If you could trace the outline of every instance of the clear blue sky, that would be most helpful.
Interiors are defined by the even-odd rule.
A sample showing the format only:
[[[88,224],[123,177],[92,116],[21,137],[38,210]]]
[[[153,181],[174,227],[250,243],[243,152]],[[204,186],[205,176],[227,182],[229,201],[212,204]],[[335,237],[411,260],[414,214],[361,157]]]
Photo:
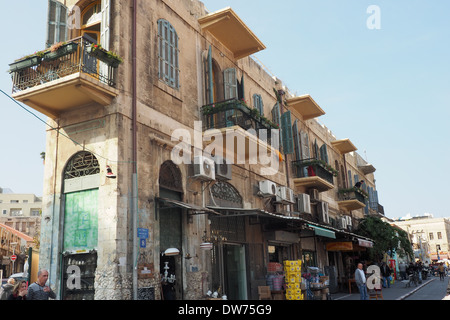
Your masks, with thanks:
[[[331,130],[339,139],[350,138],[360,154],[377,168],[375,176],[380,202],[389,218],[430,213],[437,217],[450,217],[447,207],[447,186],[450,181],[449,143],[450,87],[450,2],[445,0],[428,1],[424,0],[281,0],[277,2],[266,0],[204,0],[206,6],[211,12],[230,5],[268,48],[255,55],[271,72],[285,83],[291,92],[299,95],[310,94],[327,113],[318,120]],[[43,168],[39,153],[45,150],[45,125],[0,94],[1,149],[3,155],[0,159],[0,187],[10,187],[14,192],[42,194]],[[3,44],[0,53],[0,63],[5,71],[13,60],[43,48],[45,39],[47,0],[16,0],[4,1],[0,17],[1,33]],[[366,23],[371,15],[366,10],[372,4],[380,9],[381,29],[370,30]],[[0,88],[9,93],[12,89],[8,73],[0,72]]]

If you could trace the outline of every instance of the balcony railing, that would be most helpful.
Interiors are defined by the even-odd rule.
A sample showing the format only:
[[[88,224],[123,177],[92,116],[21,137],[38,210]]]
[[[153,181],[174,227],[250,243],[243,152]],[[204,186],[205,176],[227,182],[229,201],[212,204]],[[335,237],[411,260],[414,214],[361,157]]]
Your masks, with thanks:
[[[12,76],[13,84],[13,93],[17,93],[21,91],[51,82],[79,72],[86,74],[95,79],[114,88],[116,86],[114,70],[120,62],[113,58],[106,56],[105,50],[94,50],[93,46],[93,42],[86,37],[80,37],[69,41],[53,51],[49,50],[39,52],[26,58],[21,59],[10,64],[10,72]]]
[[[202,107],[203,123],[203,130],[230,128],[228,127],[238,126],[245,130],[254,129],[259,138],[259,130],[265,129],[267,136],[267,142],[270,143],[271,129],[278,129],[278,125],[277,125],[268,119],[260,115],[257,109],[251,109],[244,102],[237,99],[232,99],[208,105]]]
[[[366,207],[366,200],[368,196],[364,191],[356,187],[346,189],[338,189],[338,202],[339,206],[344,208],[350,211],[353,210],[357,210]]]
[[[334,169],[333,169],[323,161],[315,159],[304,159],[306,160],[292,161],[294,173],[296,178],[300,178],[317,177],[321,178],[331,184],[333,184],[333,178],[336,173]]]

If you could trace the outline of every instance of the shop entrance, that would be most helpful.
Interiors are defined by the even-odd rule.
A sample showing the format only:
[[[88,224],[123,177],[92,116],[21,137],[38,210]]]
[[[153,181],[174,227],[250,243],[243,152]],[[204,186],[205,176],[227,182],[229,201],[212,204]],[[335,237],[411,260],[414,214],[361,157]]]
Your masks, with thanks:
[[[223,246],[223,250],[225,273],[225,278],[226,286],[225,291],[229,299],[234,300],[247,300],[247,285],[246,262],[245,245],[236,245],[226,244]]]

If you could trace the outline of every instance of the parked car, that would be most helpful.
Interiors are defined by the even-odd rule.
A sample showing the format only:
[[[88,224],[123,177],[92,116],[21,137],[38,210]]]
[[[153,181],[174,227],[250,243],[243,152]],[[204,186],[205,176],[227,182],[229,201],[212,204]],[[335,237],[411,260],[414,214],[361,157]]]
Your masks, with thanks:
[[[28,277],[24,276],[24,273],[16,273],[7,278],[3,278],[1,284],[2,286],[7,283],[7,282],[10,278],[14,278],[16,282],[19,281],[23,281],[21,280],[27,281],[28,279]]]

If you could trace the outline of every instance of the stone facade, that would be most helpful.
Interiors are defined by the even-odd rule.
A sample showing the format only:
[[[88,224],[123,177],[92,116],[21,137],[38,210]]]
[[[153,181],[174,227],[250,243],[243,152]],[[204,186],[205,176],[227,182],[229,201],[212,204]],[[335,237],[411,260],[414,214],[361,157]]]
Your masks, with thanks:
[[[209,14],[201,2],[188,0],[137,1],[136,98],[134,94],[132,43],[133,8],[130,2],[118,1],[71,0],[58,2],[69,8],[69,20],[76,21],[78,12],[82,22],[79,26],[68,30],[67,39],[75,38],[85,34],[98,35],[101,42],[123,57],[124,63],[115,69],[118,95],[106,106],[95,102],[62,112],[57,117],[49,118],[47,136],[40,260],[40,267],[50,269],[50,281],[61,298],[72,297],[66,289],[67,263],[61,268],[61,259],[70,259],[76,255],[96,253],[93,299],[133,299],[133,277],[138,269],[138,288],[154,288],[154,299],[174,295],[176,299],[202,299],[208,290],[229,289],[228,296],[237,299],[257,298],[257,286],[264,284],[269,256],[267,243],[277,244],[286,249],[291,259],[302,259],[302,250],[316,251],[319,267],[329,265],[327,252],[309,237],[312,230],[301,227],[307,220],[318,224],[316,205],[303,221],[295,211],[297,204],[285,205],[275,204],[260,196],[259,181],[269,180],[277,185],[292,188],[296,194],[308,194],[313,187],[297,181],[294,171],[295,152],[283,155],[275,174],[268,174],[266,165],[248,162],[232,165],[232,180],[221,183],[196,179],[193,165],[184,163],[177,165],[173,162],[173,150],[181,143],[173,133],[182,128],[193,137],[203,132],[196,131],[195,122],[205,120],[200,109],[212,101],[218,103],[229,98],[223,87],[228,79],[221,74],[232,70],[239,98],[252,109],[256,107],[255,94],[263,101],[262,112],[270,121],[276,105],[284,113],[291,111],[292,121],[297,120],[297,130],[308,134],[311,157],[319,158],[317,146],[324,146],[328,164],[340,172],[330,187],[328,183],[315,200],[328,203],[329,213],[333,221],[344,215],[356,220],[370,213],[362,207],[350,207],[340,199],[338,189],[352,187],[356,177],[364,180],[366,190],[375,189],[373,172],[361,173],[361,160],[353,150],[347,152],[335,147],[336,137],[313,117],[306,119],[302,112],[285,102],[294,98],[280,80],[271,76],[247,54],[237,59],[239,52],[201,27],[199,19]],[[94,234],[95,246],[81,246],[83,238],[74,238],[75,252],[67,249],[68,214],[75,209],[68,207],[69,194],[80,194],[86,190],[96,190],[98,200],[92,213],[98,226]],[[168,81],[161,75],[161,29],[166,25],[176,31],[178,62]],[[85,154],[94,155],[93,174],[69,179],[66,174],[73,159]],[[229,262],[227,255],[232,256],[242,268],[237,271],[242,278],[228,279],[224,267]],[[160,292],[165,263],[176,276],[175,286],[166,285],[167,292]],[[148,230],[148,238],[138,241],[139,248],[135,248],[134,205],[137,206],[137,227]],[[277,229],[288,231],[287,240],[268,237]],[[163,256],[165,250],[174,246],[181,252],[177,257]],[[205,147],[201,138],[200,145],[189,144],[192,155]],[[200,245],[206,241],[215,243],[212,251],[201,250]],[[116,175],[115,180],[107,177],[107,165]],[[331,232],[339,233],[332,222],[327,222]],[[230,19],[239,27],[243,24],[231,15]],[[84,234],[78,220],[77,237]],[[210,211],[219,206],[221,217]],[[341,236],[347,239],[353,236],[347,230]],[[96,19],[95,12],[104,18],[101,22]],[[237,283],[245,285],[236,289],[230,289]],[[93,20],[83,18],[89,11]],[[131,107],[136,104],[136,117]],[[105,20],[105,15],[110,17],[109,24]],[[298,225],[291,225],[292,217]],[[135,183],[138,191],[134,197]]]

